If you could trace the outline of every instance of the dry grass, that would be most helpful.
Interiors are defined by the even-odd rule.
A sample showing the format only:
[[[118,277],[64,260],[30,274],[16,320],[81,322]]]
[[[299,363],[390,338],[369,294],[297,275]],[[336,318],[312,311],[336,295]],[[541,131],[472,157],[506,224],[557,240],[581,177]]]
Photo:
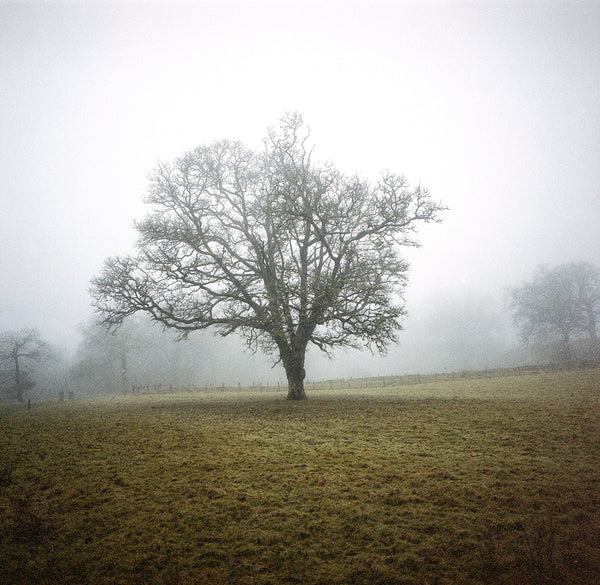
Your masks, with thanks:
[[[402,388],[352,390],[343,395],[321,391],[303,403],[289,403],[280,396],[207,395],[143,396],[38,407],[30,411],[6,409],[0,415],[0,583],[185,584],[202,583],[279,584],[476,584],[592,584],[600,581],[600,369],[540,375],[440,383]]]

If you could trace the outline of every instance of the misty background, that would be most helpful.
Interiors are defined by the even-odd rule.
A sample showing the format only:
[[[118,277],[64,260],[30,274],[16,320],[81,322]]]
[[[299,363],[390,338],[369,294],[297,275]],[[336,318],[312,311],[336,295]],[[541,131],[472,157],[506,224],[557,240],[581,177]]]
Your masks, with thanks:
[[[90,371],[90,354],[106,355],[96,379],[118,379],[123,359],[94,334],[88,287],[108,256],[131,254],[135,243],[134,219],[143,217],[147,175],[159,160],[169,160],[198,145],[229,137],[259,149],[266,130],[287,111],[298,110],[312,130],[316,159],[332,161],[340,170],[373,178],[386,169],[405,174],[412,184],[420,183],[449,208],[442,224],[425,226],[419,233],[422,248],[406,251],[412,266],[406,300],[408,313],[399,342],[383,357],[365,352],[338,352],[332,361],[311,349],[307,359],[307,378],[312,379],[459,370],[508,365],[526,359],[505,306],[506,289],[530,278],[536,267],[580,260],[600,266],[600,2],[485,2],[322,1],[134,2],[1,2],[0,7],[0,270],[0,331],[34,327],[62,355],[64,374],[78,368],[82,388]],[[189,342],[171,343],[172,335],[139,323],[141,342],[128,350],[128,376],[133,383],[229,384],[285,380],[282,367],[272,368],[272,357],[247,353],[240,338],[221,339],[204,332],[191,335]]]

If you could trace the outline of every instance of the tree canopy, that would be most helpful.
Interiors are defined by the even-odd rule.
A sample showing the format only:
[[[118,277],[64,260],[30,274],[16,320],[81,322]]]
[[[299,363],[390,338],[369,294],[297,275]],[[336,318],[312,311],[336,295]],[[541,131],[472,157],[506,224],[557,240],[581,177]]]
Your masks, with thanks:
[[[336,347],[373,347],[382,352],[395,338],[405,311],[402,293],[407,283],[408,263],[400,256],[403,247],[419,245],[414,237],[418,223],[438,221],[442,206],[432,200],[428,191],[420,186],[410,187],[404,176],[385,172],[377,182],[343,174],[331,164],[313,162],[313,150],[308,146],[309,133],[299,114],[289,114],[269,132],[262,151],[255,151],[238,142],[224,140],[196,148],[170,163],[159,164],[151,176],[147,198],[152,213],[135,225],[139,235],[137,256],[109,258],[101,274],[91,282],[94,303],[106,326],[116,327],[129,315],[141,310],[166,327],[178,330],[182,336],[214,325],[222,336],[240,332],[251,348],[277,353],[287,373],[290,399],[304,398],[304,358],[309,343],[327,352]]]

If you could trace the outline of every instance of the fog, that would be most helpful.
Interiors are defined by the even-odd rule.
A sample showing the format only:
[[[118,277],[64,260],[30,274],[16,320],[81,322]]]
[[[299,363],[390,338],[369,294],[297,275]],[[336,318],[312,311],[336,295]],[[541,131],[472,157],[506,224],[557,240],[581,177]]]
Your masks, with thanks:
[[[311,128],[317,159],[332,161],[341,170],[374,178],[385,169],[405,174],[412,183],[421,183],[449,208],[442,224],[425,226],[420,232],[421,248],[406,252],[412,266],[406,298],[408,314],[399,343],[384,356],[342,351],[332,361],[311,350],[307,367],[309,379],[453,370],[502,365],[515,358],[516,335],[503,308],[505,289],[530,277],[537,265],[579,261],[600,265],[600,10],[599,2],[341,2],[49,2],[0,4],[0,248],[0,331],[32,327],[74,361],[93,313],[87,288],[107,257],[131,253],[136,238],[132,220],[143,216],[147,175],[159,160],[168,160],[198,145],[222,138],[239,139],[254,147],[286,111],[298,110]],[[284,379],[269,356],[250,356],[238,339],[216,339],[202,333],[181,350],[196,367],[180,374],[191,382],[212,383]]]

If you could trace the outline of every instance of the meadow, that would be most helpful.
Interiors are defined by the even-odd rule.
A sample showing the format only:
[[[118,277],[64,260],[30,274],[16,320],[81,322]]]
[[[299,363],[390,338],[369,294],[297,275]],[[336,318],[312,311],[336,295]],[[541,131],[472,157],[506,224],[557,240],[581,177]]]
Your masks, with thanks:
[[[472,380],[447,380],[412,385],[309,391],[309,401],[288,403],[283,392],[206,392],[81,399],[72,402],[0,407],[0,584],[309,584],[600,584],[600,368]]]

